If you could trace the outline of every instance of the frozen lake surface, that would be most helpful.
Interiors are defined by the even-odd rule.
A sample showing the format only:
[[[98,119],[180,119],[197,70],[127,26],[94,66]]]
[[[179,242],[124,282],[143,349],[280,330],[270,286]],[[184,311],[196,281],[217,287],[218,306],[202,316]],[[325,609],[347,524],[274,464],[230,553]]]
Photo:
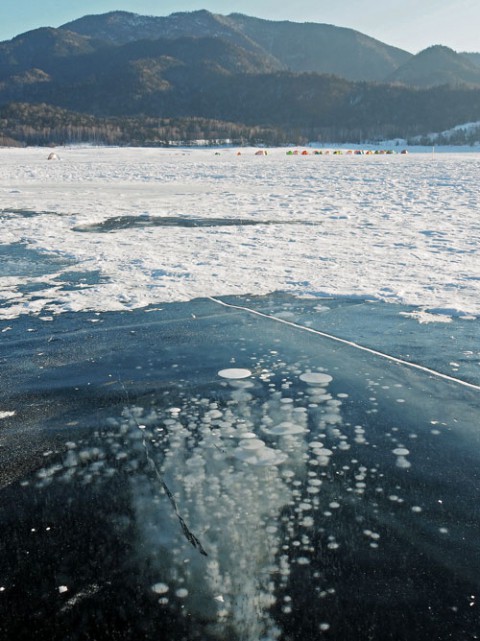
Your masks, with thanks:
[[[45,149],[7,150],[0,151],[0,183],[2,242],[0,293],[10,304],[2,309],[4,319],[19,313],[127,309],[212,295],[267,294],[277,290],[300,294],[367,297],[426,308],[464,314],[480,313],[479,243],[480,235],[478,178],[480,166],[479,154],[450,154],[395,156],[286,156],[283,149],[271,150],[268,156],[256,157],[253,150],[243,150],[241,157],[229,149],[215,155],[213,150],[92,149],[64,149],[58,161],[48,161]],[[46,273],[22,273],[22,266],[41,254]],[[71,264],[88,280],[71,287]],[[21,255],[8,261],[7,252]]]
[[[385,157],[287,157],[281,149],[259,158],[250,153],[196,151],[65,149],[57,162],[47,162],[45,150],[1,150],[0,329],[0,639],[62,641],[213,640],[230,641],[353,641],[468,641],[479,638],[480,347],[478,177],[480,161],[476,155]]]

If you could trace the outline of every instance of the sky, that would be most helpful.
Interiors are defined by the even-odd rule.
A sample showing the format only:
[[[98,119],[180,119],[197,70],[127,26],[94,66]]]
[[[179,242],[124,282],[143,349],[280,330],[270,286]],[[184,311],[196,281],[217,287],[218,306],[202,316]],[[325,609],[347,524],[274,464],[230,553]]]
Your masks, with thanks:
[[[234,12],[267,19],[327,23],[355,29],[389,44],[415,53],[433,44],[443,44],[457,51],[480,51],[480,0],[297,0],[292,3],[280,3],[276,0],[45,0],[0,0],[0,40],[6,40],[26,31],[43,26],[57,27],[67,22],[88,14],[98,14],[116,10],[123,10],[146,15],[165,16],[178,11],[190,11],[204,9],[225,15]]]

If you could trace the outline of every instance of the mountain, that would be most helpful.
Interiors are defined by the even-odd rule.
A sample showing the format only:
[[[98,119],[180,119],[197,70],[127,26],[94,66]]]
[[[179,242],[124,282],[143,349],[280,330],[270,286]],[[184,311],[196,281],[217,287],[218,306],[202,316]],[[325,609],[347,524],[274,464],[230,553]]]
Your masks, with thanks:
[[[463,52],[460,54],[467,58],[472,62],[477,65],[480,66],[480,53],[476,52]]]
[[[249,38],[227,23],[223,16],[213,14],[205,10],[190,12],[179,12],[166,17],[145,16],[123,11],[116,11],[98,15],[89,15],[61,26],[60,29],[65,29],[90,38],[99,39],[110,44],[121,45],[140,40],[175,39],[187,37],[203,38],[208,37],[221,39],[231,44],[265,57],[267,65],[278,70],[285,68],[280,62],[271,56],[257,43]]]
[[[239,14],[232,14],[225,19],[228,24],[259,44],[292,72],[306,72],[329,73],[351,80],[382,80],[410,58],[411,54],[398,48],[392,47],[354,30],[326,24],[298,23],[287,21],[278,22],[250,17]]]
[[[169,40],[143,40],[131,42],[121,46],[103,45],[95,50],[86,50],[82,55],[75,49],[73,55],[57,57],[57,38],[51,37],[39,56],[35,56],[36,34],[32,34],[28,49],[29,37],[26,33],[24,45],[33,59],[20,60],[14,57],[18,43],[12,43],[13,53],[6,42],[3,49],[4,60],[14,59],[10,74],[3,69],[0,79],[0,104],[12,101],[43,102],[70,109],[100,115],[150,113],[157,109],[180,109],[190,114],[195,107],[192,101],[197,92],[208,94],[212,85],[226,76],[254,73],[269,73],[274,71],[263,57],[220,39],[210,38],[181,38]],[[43,69],[25,67],[41,62]],[[58,40],[62,41],[64,36],[61,31]]]
[[[435,45],[424,50],[411,58],[388,77],[389,81],[417,87],[429,87],[437,85],[445,85],[456,86],[463,85],[480,87],[480,67],[464,55],[460,54],[449,48],[441,45]]]
[[[96,41],[92,38],[68,31],[50,28],[41,28],[19,35],[11,40],[0,43],[0,79],[16,74],[26,72],[32,69],[41,69],[46,73],[57,72],[66,60],[70,61],[83,55],[98,51],[106,46],[102,41]]]
[[[166,18],[151,18],[123,12],[86,17],[57,29],[45,28],[30,31],[0,45],[0,140],[19,140],[39,143],[91,139],[112,143],[159,144],[163,141],[229,138],[257,144],[259,140],[273,144],[310,140],[363,141],[374,138],[411,137],[449,129],[463,122],[480,122],[480,68],[466,56],[439,45],[413,56],[348,29],[322,25],[267,21],[236,14],[224,16],[199,11],[174,14]],[[390,82],[377,81],[386,72]]]
[[[198,71],[174,65],[157,76],[150,63],[140,63],[141,73],[131,67],[126,71],[118,70],[117,75],[106,75],[69,84],[57,83],[51,80],[37,83],[34,101],[24,85],[24,97],[16,101],[32,103],[21,108],[26,118],[13,130],[3,129],[0,122],[0,133],[12,138],[45,142],[46,131],[54,132],[46,141],[72,141],[72,131],[79,131],[74,140],[144,144],[161,144],[162,140],[192,140],[222,137],[211,131],[234,132],[222,136],[255,144],[260,142],[272,144],[299,143],[314,140],[359,142],[368,140],[415,136],[448,129],[460,123],[480,120],[480,89],[440,87],[422,90],[407,87],[374,83],[356,83],[328,75],[281,72],[262,74],[236,74],[198,67]],[[69,110],[70,114],[62,113],[62,120],[71,122],[59,129],[59,117],[53,115],[58,107]],[[169,121],[182,119],[183,125],[160,127],[160,121]],[[17,104],[2,109],[8,114],[17,114],[21,109]],[[194,79],[202,71],[204,78],[195,85]],[[6,123],[10,128],[14,119],[6,115]],[[168,135],[159,134],[159,128],[170,131]],[[199,125],[199,121],[216,123],[213,127],[209,124]],[[82,112],[84,120],[71,113]]]
[[[385,44],[356,31],[325,24],[282,22],[258,19],[239,14],[223,16],[203,11],[175,13],[167,17],[148,17],[126,12],[113,12],[96,16],[88,16],[66,24],[60,27],[87,37],[104,40],[114,44],[121,44],[141,39],[192,37],[216,37],[264,56],[267,63],[278,70],[288,70],[299,72],[331,73],[353,80],[381,80],[411,57],[410,53]]]

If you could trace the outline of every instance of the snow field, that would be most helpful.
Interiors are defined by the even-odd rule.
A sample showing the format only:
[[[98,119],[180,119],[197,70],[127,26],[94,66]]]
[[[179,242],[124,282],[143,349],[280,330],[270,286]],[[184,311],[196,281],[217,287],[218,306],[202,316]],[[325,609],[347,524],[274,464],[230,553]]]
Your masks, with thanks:
[[[48,149],[0,149],[1,245],[5,251],[20,244],[48,256],[68,259],[68,264],[42,274],[16,274],[0,269],[0,296],[6,303],[0,313],[4,319],[26,313],[59,313],[65,311],[131,309],[164,302],[187,300],[198,297],[243,294],[266,294],[280,289],[302,295],[367,297],[467,315],[480,314],[480,283],[479,154],[411,154],[407,156],[324,156],[286,157],[284,149],[270,149],[267,157],[255,157],[254,150],[221,149],[168,149],[67,148],[58,152],[59,160],[47,161]],[[159,216],[209,221],[217,218],[251,220],[255,225],[183,227],[157,225]],[[77,231],[121,216],[143,216],[146,224],[108,231]],[[62,275],[71,272],[100,273],[100,282],[68,288]],[[36,285],[33,291],[21,291],[25,285]]]

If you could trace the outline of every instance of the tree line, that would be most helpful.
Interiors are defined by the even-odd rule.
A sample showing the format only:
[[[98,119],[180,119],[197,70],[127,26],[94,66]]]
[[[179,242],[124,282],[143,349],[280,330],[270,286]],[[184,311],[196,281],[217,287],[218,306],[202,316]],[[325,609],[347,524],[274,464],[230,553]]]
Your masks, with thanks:
[[[115,117],[97,117],[92,115],[77,113],[45,104],[12,103],[0,109],[0,144],[6,146],[31,145],[48,146],[86,143],[104,145],[155,146],[185,145],[198,143],[211,144],[222,144],[227,141],[237,145],[281,145],[289,142],[287,134],[278,128],[245,125],[212,119],[194,117],[176,118],[156,118],[149,116]]]

